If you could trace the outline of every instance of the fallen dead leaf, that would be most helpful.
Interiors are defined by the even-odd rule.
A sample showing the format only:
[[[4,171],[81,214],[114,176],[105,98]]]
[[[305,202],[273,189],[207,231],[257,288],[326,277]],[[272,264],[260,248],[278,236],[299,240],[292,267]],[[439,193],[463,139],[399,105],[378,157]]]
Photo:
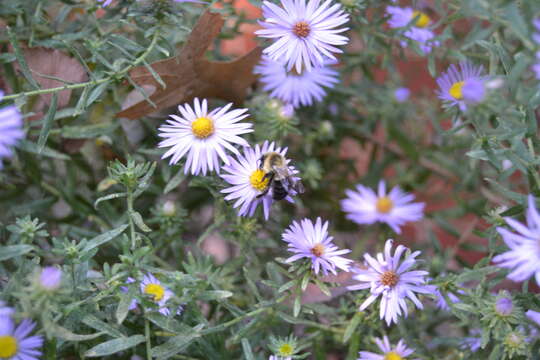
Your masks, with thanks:
[[[257,80],[251,69],[259,62],[262,50],[258,47],[242,57],[233,61],[225,62],[216,62],[205,59],[204,54],[220,31],[224,21],[220,14],[212,13],[207,10],[200,18],[191,33],[185,45],[178,56],[156,62],[150,65],[161,78],[166,85],[165,89],[158,83],[146,66],[140,66],[133,69],[129,74],[138,86],[152,85],[157,88],[150,98],[155,107],[150,102],[143,100],[118,113],[117,116],[132,119],[136,119],[167,107],[190,101],[195,97],[210,98],[218,98],[240,104],[245,100],[248,89]]]

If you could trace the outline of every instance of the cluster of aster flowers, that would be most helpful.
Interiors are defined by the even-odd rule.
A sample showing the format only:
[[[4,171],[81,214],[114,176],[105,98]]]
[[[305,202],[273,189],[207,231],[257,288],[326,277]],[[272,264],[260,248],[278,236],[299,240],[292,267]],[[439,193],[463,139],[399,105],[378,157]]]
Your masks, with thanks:
[[[348,41],[348,37],[339,34],[349,29],[342,26],[349,21],[349,16],[342,10],[341,5],[328,0],[321,3],[320,0],[281,0],[281,7],[265,0],[262,7],[264,20],[259,23],[264,27],[255,33],[261,37],[273,39],[273,43],[264,50],[264,55],[259,66],[255,68],[254,72],[261,75],[264,90],[270,91],[271,96],[277,98],[294,107],[309,106],[315,101],[321,101],[325,94],[324,88],[332,88],[334,84],[338,82],[338,73],[330,67],[338,62],[334,54],[343,52],[336,46],[345,45]]]

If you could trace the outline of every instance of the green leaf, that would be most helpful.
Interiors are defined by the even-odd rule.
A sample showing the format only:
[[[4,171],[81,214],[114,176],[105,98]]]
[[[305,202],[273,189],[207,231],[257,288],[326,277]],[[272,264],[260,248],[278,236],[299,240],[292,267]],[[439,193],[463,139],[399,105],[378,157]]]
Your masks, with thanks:
[[[74,342],[90,340],[97,338],[105,333],[101,332],[91,334],[76,334],[65,328],[53,323],[48,323],[48,326],[52,328],[52,333],[54,333],[56,337],[69,341],[76,341]]]
[[[54,158],[61,160],[70,160],[70,157],[64,154],[52,149],[45,146],[40,151],[36,144],[26,140],[21,140],[16,147],[21,150],[27,152],[35,154],[49,157]]]
[[[23,74],[26,79],[30,84],[36,90],[40,88],[38,84],[34,79],[23,55],[18,43],[16,36],[8,25],[7,31],[10,43],[13,47],[14,52]]]
[[[122,323],[125,319],[129,311],[130,306],[136,290],[133,286],[126,292],[121,292],[120,296],[120,300],[117,307],[115,314],[116,318],[118,324],[122,324]]]
[[[103,123],[81,126],[63,126],[61,132],[62,137],[72,139],[92,139],[104,135],[112,133],[120,124],[119,122],[115,123]]]
[[[136,335],[129,337],[125,338],[121,338],[108,341],[95,346],[87,351],[84,355],[87,357],[97,357],[109,355],[131,348],[145,341],[145,337],[142,335]]]
[[[87,314],[82,320],[83,323],[97,330],[107,334],[113,337],[124,337],[125,335],[120,330],[109,324],[99,319],[95,316],[91,314]]]
[[[23,255],[33,250],[34,248],[33,246],[24,244],[19,244],[21,245],[17,245],[5,246],[0,248],[0,261],[2,261],[15,257]]]
[[[140,213],[134,211],[130,213],[132,219],[139,229],[144,232],[150,232],[153,230],[147,226],[144,222]]]
[[[343,338],[343,343],[346,343],[350,338],[355,331],[364,315],[362,313],[358,312],[353,316],[353,317],[348,324],[346,329],[345,330]]]
[[[158,359],[165,359],[175,355],[185,350],[194,340],[200,336],[199,332],[193,331],[191,333],[179,335],[176,336],[167,341],[167,342],[152,349],[152,356]]]
[[[97,208],[98,204],[103,201],[106,201],[118,198],[126,197],[127,195],[127,193],[123,192],[125,193],[115,193],[104,196],[97,199],[94,204],[94,208],[98,209]]]
[[[96,86],[90,93],[86,101],[85,106],[87,107],[91,105],[94,101],[98,99],[110,83],[107,81]]]
[[[178,171],[176,175],[172,178],[170,179],[165,188],[163,192],[165,194],[166,194],[173,190],[184,180],[186,176],[182,171]]]
[[[249,341],[245,338],[241,340],[241,341],[244,354],[246,360],[255,360],[255,358],[252,351]]]
[[[128,226],[129,225],[125,224],[124,225],[100,235],[94,238],[89,241],[83,250],[83,252],[87,252],[113,239],[122,233]]]
[[[54,121],[55,116],[57,108],[57,93],[53,93],[48,111],[43,121],[43,123],[38,140],[37,146],[38,148],[38,152],[41,154],[48,137],[51,128]]]
[[[299,314],[301,309],[301,296],[297,295],[295,298],[293,308],[293,313],[294,317],[298,317]]]
[[[230,297],[234,294],[233,293],[229,291],[217,290],[208,290],[210,291],[206,291],[202,292],[199,296],[199,299],[208,301],[212,300],[216,300],[223,299]]]

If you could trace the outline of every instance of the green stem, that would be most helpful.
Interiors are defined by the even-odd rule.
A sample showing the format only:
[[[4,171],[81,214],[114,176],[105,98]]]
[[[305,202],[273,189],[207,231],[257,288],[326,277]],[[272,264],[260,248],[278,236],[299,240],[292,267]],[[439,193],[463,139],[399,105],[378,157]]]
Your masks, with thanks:
[[[154,32],[153,37],[149,46],[135,61],[125,68],[102,79],[94,80],[86,82],[67,85],[44,89],[35,90],[8,95],[3,97],[2,101],[15,99],[21,97],[52,93],[64,90],[71,90],[80,88],[84,88],[88,86],[94,86],[120,78],[127,74],[131,70],[145,60],[145,59],[152,51],[155,47],[159,38],[160,33],[159,28]]]
[[[131,246],[131,250],[134,251],[136,247],[136,237],[135,228],[133,220],[132,215],[134,211],[133,204],[134,200],[133,199],[133,193],[131,189],[128,189],[127,194],[127,204],[128,212],[129,224],[130,232]]]
[[[148,319],[145,318],[145,328],[146,346],[146,350],[147,360],[152,360],[151,348],[150,329],[150,325]]]

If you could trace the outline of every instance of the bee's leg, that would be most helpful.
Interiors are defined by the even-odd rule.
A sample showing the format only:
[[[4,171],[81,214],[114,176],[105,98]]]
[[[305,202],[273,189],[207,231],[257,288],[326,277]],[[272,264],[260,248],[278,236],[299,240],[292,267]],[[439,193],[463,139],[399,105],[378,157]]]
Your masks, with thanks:
[[[268,183],[265,189],[259,194],[255,197],[259,198],[267,194],[269,191],[271,187],[271,185],[275,175],[274,173],[267,173],[263,176],[262,181],[264,181],[266,177],[267,179],[268,177]]]
[[[269,172],[267,173],[263,176],[262,181],[266,180],[267,178],[270,184],[271,183],[275,175],[275,173],[273,172]]]
[[[260,198],[268,193],[270,189],[270,186],[267,186],[264,191],[257,195],[256,198]]]

